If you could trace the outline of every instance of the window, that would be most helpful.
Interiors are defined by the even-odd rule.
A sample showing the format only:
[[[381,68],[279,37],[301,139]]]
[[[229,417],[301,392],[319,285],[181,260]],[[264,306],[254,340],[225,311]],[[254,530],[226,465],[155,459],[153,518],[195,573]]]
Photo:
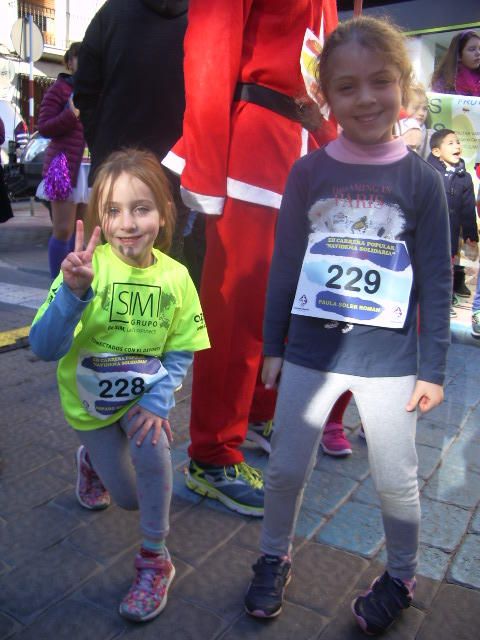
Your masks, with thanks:
[[[22,18],[29,15],[33,15],[33,21],[39,28],[43,36],[45,44],[50,45],[55,45],[55,4],[54,0],[31,0],[28,2],[18,1],[18,17]]]

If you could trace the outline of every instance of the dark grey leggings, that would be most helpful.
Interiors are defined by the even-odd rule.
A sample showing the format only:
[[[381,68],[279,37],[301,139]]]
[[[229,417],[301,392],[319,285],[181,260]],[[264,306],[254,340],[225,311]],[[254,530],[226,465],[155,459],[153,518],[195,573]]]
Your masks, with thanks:
[[[155,447],[151,443],[151,431],[139,448],[135,443],[135,437],[130,440],[126,437],[130,426],[125,415],[117,423],[91,431],[77,431],[78,436],[87,449],[93,465],[115,502],[121,507],[128,510],[140,510],[140,527],[144,536],[154,541],[165,540],[169,530],[169,513],[172,490],[172,467],[169,444],[164,431]]]
[[[323,372],[284,362],[275,415],[275,427],[272,439],[272,448],[265,483],[265,511],[261,541],[261,552],[274,555],[285,555],[290,552],[295,526],[305,487],[315,463],[323,426],[336,400],[347,390],[352,390],[365,431],[372,477],[380,497],[388,557],[387,569],[395,578],[410,579],[416,573],[420,512],[417,472],[418,461],[415,446],[416,412],[407,412],[404,408],[410,398],[416,381],[415,376],[388,378],[364,378],[356,376]]]

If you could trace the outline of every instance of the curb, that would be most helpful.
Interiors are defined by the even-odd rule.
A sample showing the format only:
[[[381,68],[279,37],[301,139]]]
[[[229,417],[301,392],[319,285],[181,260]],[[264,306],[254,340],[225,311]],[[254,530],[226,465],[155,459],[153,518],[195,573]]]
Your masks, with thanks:
[[[0,353],[1,353],[27,347],[29,346],[29,342],[28,338],[30,329],[30,325],[16,329],[0,332]]]
[[[0,250],[4,251],[21,246],[30,245],[42,245],[47,246],[51,233],[51,227],[44,225],[15,226],[5,227],[6,222],[0,229]]]

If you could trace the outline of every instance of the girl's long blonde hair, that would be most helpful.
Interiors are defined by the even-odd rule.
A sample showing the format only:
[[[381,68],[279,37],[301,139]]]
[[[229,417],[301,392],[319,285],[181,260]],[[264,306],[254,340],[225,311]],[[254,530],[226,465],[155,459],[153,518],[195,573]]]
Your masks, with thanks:
[[[102,163],[97,172],[89,200],[87,215],[87,233],[90,235],[96,225],[103,227],[105,223],[105,206],[111,199],[114,186],[119,176],[124,173],[137,178],[151,190],[156,207],[164,223],[160,230],[153,246],[167,253],[170,248],[175,224],[176,213],[169,182],[158,161],[154,154],[145,150],[133,148],[127,148],[113,153]],[[108,192],[104,191],[108,184]]]

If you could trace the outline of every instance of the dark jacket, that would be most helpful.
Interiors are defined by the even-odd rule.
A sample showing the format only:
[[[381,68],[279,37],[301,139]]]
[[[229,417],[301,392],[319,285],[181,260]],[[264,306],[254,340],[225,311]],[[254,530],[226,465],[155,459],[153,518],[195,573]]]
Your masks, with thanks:
[[[454,171],[447,171],[446,165],[431,153],[428,158],[428,162],[435,167],[442,176],[448,204],[450,222],[451,244],[451,255],[455,256],[458,251],[459,238],[461,233],[464,240],[468,239],[478,242],[479,238],[477,229],[475,195],[472,179],[465,167],[464,161],[460,160]]]
[[[8,190],[4,178],[4,173],[1,161],[1,155],[0,158],[0,223],[5,222],[10,219],[13,215],[8,195]],[[4,124],[2,119],[0,117],[0,146],[4,143],[5,139],[5,129]]]
[[[90,179],[92,183],[96,168],[113,151],[126,146],[134,146],[149,149],[162,159],[181,135],[185,103],[183,73],[183,43],[187,22],[187,1],[180,0],[107,0],[94,17],[87,29],[80,52],[78,69],[74,81],[74,101],[79,110],[92,160]]]
[[[65,154],[69,167],[72,186],[76,186],[78,174],[85,146],[82,124],[69,107],[68,101],[73,91],[73,81],[71,75],[64,73],[60,73],[56,81],[47,91],[42,100],[38,121],[38,129],[41,135],[52,139],[45,153],[43,169],[43,175],[45,176],[51,161],[61,152]]]

